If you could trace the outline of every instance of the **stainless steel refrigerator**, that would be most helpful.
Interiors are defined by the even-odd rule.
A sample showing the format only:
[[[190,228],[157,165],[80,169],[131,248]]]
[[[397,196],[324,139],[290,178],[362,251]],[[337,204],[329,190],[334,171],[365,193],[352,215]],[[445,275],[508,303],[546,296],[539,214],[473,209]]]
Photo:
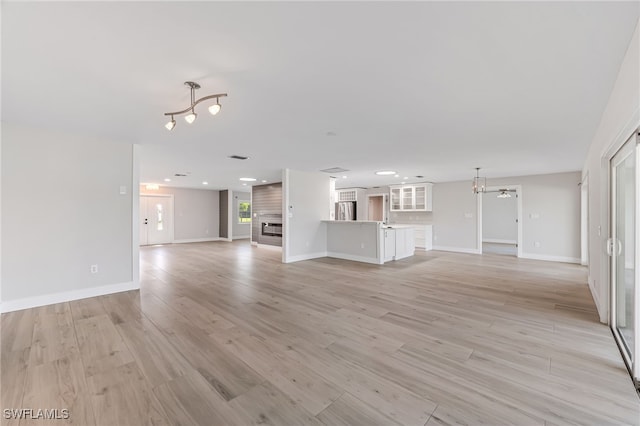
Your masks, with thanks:
[[[356,212],[356,204],[355,200],[350,202],[339,202],[335,203],[335,220],[356,220],[357,217]]]

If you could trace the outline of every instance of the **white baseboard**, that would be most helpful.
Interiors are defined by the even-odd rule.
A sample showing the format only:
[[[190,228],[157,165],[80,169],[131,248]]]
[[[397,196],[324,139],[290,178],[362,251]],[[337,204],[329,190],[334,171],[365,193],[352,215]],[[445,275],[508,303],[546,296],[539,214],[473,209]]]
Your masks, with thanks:
[[[232,242],[233,240],[231,238],[221,237],[220,236],[219,241]]]
[[[508,240],[496,239],[492,239],[486,238],[488,239],[483,239],[483,243],[489,243],[506,244],[510,244],[514,245],[518,243],[517,242],[516,240]]]
[[[248,239],[252,236],[248,235],[243,235],[239,236],[233,236],[232,238],[233,240],[244,239]]]
[[[519,258],[527,259],[547,261],[557,262],[570,263],[580,264],[580,258],[577,258],[561,256],[546,255],[540,254],[523,253]]]
[[[385,260],[376,259],[378,258],[359,256],[350,254],[333,252],[329,252],[325,254],[328,257],[341,259],[354,261],[375,264],[383,264]]]
[[[259,248],[264,248],[278,251],[282,251],[282,247],[281,246],[277,246],[264,244],[254,243],[251,244]]]
[[[206,242],[219,241],[222,239],[218,237],[207,237],[209,238],[204,238],[186,239],[174,240],[173,243],[176,244],[191,243],[202,242]]]
[[[139,282],[132,281],[128,282],[108,285],[51,294],[12,300],[0,302],[0,313],[4,313],[43,306],[66,302],[115,293],[133,290],[139,290],[140,286]]]
[[[318,258],[327,257],[327,252],[319,252],[317,253],[312,253],[294,256],[290,256],[284,263],[291,263],[301,261],[314,259]]]
[[[460,253],[477,254],[481,254],[480,250],[471,248],[463,248],[455,247],[441,246],[433,245],[433,250],[441,251],[456,252]]]

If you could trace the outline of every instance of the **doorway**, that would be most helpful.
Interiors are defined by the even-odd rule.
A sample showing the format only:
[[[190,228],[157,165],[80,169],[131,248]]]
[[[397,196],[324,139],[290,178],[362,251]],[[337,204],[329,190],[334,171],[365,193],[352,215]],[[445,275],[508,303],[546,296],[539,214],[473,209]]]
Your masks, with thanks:
[[[521,217],[521,189],[518,184],[498,187],[487,187],[486,191],[482,194],[479,233],[479,239],[481,243],[481,253],[520,257],[522,252],[521,243],[522,236]]]
[[[140,197],[140,245],[146,245],[165,244],[172,243],[174,238],[173,213],[174,204],[172,195],[144,195]]]
[[[638,250],[638,229],[637,225],[638,203],[638,152],[636,135],[632,135],[610,160],[610,180],[611,184],[610,197],[610,237],[607,243],[607,252],[610,257],[611,301],[611,311],[610,326],[627,365],[636,383],[640,375],[637,360],[637,356],[640,351],[640,343],[638,337],[640,322],[638,311],[640,293],[638,289],[638,260],[636,254]]]
[[[368,195],[368,216],[367,220],[372,221],[385,221],[385,195]]]

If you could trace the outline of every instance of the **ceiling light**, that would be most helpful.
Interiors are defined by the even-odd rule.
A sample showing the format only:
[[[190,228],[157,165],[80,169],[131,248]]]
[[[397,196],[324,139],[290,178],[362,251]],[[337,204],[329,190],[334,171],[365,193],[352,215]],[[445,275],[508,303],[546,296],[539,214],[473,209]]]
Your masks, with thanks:
[[[345,179],[348,177],[345,175],[343,175],[342,178]]]
[[[238,180],[248,182],[253,182],[257,180],[254,178],[243,177]]]
[[[497,198],[511,198],[511,196],[508,191],[509,190],[504,189],[501,189],[499,194],[498,194]]]
[[[165,126],[168,130],[172,130],[175,126],[176,122],[174,119],[174,115],[188,114],[184,117],[186,122],[190,124],[196,120],[197,116],[194,109],[196,105],[206,100],[212,99],[216,99],[216,104],[209,107],[209,111],[212,115],[216,115],[220,111],[221,107],[219,103],[219,98],[228,96],[226,93],[215,94],[206,96],[196,100],[195,97],[195,91],[201,87],[198,83],[187,81],[184,84],[190,87],[190,92],[191,102],[190,106],[183,110],[174,112],[170,112],[163,114],[166,116],[170,116],[171,120]]]
[[[172,180],[168,178],[165,178],[164,180],[165,182],[169,182]]]
[[[482,193],[486,191],[486,179],[485,177],[481,177],[479,176],[479,172],[480,168],[476,166],[476,178],[475,176],[473,180],[472,189],[474,194]]]
[[[407,182],[403,181],[402,180],[401,184],[405,184]]]
[[[246,186],[247,186],[247,183],[244,183],[241,185]]]
[[[202,184],[204,185],[208,185],[208,182],[207,181],[203,181]]]
[[[208,109],[210,113],[210,114],[215,115],[219,113],[221,109],[221,104],[220,106],[219,101],[217,97],[216,100],[216,104],[210,106]]]
[[[393,176],[397,178],[400,176],[397,174],[396,174]]]
[[[197,118],[197,114],[194,112],[192,112],[184,117],[185,121],[189,124],[192,124],[195,120]]]
[[[409,178],[405,176],[403,179],[406,180]]]
[[[265,183],[267,182],[267,180],[263,180],[260,182]]]
[[[148,190],[159,190],[159,185],[157,184],[146,184],[145,188]]]
[[[381,171],[378,171],[374,173],[377,175],[383,175],[381,176],[390,175],[395,175],[396,173],[395,171],[385,170]]]

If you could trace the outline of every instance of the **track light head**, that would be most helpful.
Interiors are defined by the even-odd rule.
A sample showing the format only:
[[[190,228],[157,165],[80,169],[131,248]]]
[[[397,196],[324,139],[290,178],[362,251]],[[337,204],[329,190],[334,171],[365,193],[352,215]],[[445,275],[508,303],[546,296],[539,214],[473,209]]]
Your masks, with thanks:
[[[165,124],[165,128],[168,130],[172,130],[175,127],[176,123],[175,118],[174,120],[173,116],[172,116],[170,121]]]
[[[184,117],[186,122],[189,124],[191,124],[196,120],[197,116],[197,114],[196,113],[192,111],[192,112]]]
[[[214,115],[218,114],[219,113],[221,109],[221,105],[218,103],[218,99],[216,103],[216,104],[211,105],[208,109],[211,114]]]

